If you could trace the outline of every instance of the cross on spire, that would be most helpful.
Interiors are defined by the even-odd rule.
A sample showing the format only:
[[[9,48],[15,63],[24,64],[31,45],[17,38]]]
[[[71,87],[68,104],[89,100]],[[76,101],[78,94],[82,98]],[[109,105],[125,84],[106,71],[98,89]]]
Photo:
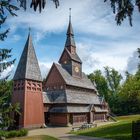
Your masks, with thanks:
[[[69,21],[71,21],[71,8],[69,8]]]
[[[29,34],[31,31],[31,27],[29,27]]]

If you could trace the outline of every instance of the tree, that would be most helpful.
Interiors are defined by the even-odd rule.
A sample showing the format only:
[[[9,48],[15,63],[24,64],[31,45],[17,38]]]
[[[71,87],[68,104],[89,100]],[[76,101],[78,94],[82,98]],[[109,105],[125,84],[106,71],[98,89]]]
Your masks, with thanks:
[[[124,20],[124,19],[128,18],[130,25],[131,27],[132,25],[132,19],[133,13],[136,8],[137,7],[140,13],[140,0],[104,0],[104,2],[110,1],[111,8],[113,9],[113,13],[116,14],[115,19],[117,23],[117,25],[121,25],[121,24]],[[41,13],[42,8],[43,10],[46,4],[46,0],[31,0],[31,4],[30,7],[34,9],[36,11],[39,6],[39,10]],[[21,4],[21,5],[25,10],[27,6],[26,7],[27,3],[27,0],[19,0]],[[59,0],[51,0],[55,3],[56,7],[56,9],[59,5]]]
[[[140,58],[140,48],[138,48],[137,51],[139,55],[138,57]],[[138,65],[138,71],[140,71],[140,62]]]
[[[140,105],[139,107],[140,103],[140,74],[139,76],[136,74],[134,75],[129,76],[129,77],[124,83],[122,86],[122,87],[119,94],[120,105],[122,110],[121,114],[133,114],[140,113]]]
[[[33,10],[36,11],[39,6],[39,10],[41,13],[42,9],[44,9],[46,4],[46,0],[31,0],[30,7],[31,8],[35,9]],[[20,1],[20,6],[24,8],[26,11],[27,5],[27,0],[17,0]],[[59,5],[59,0],[50,0],[52,1],[55,3],[56,9]]]
[[[8,127],[13,124],[14,120],[10,117],[10,113],[13,112],[19,113],[19,105],[18,103],[13,105],[11,105],[11,101],[12,87],[12,82],[7,81],[7,79],[9,76],[9,75],[5,77],[0,79],[0,128],[2,128],[2,129],[6,127]],[[11,50],[5,49],[0,49],[0,76],[2,72],[8,67],[12,65],[15,61],[15,59],[13,60],[7,61],[7,59],[9,59],[11,57],[10,52],[11,54]]]
[[[113,13],[117,15],[116,16],[115,19],[118,25],[122,25],[121,24],[125,18],[128,18],[129,20],[130,25],[132,26],[132,19],[133,13],[135,8],[137,7],[140,13],[140,0],[104,0],[106,3],[106,1],[110,1],[112,9],[113,9]]]
[[[7,31],[2,31],[2,26],[5,22],[7,18],[7,17],[9,14],[13,16],[16,16],[15,11],[19,10],[18,9],[16,6],[12,5],[10,1],[8,0],[1,0],[0,3],[0,30],[1,28],[0,33],[0,41],[4,41],[5,37],[6,38],[9,31],[9,29],[5,30]],[[1,73],[9,66],[13,64],[15,60],[12,60],[8,62],[4,60],[6,60],[11,57],[10,52],[11,54],[11,48],[10,50],[8,49],[1,49],[0,47],[0,75],[1,77]]]
[[[120,73],[113,68],[106,67],[104,68],[105,70],[105,75],[108,85],[109,92],[108,95],[108,102],[112,112],[115,113],[119,112],[120,110],[120,106],[119,108],[120,103],[119,96],[119,92],[121,88],[121,83],[122,77]]]
[[[11,105],[10,100],[12,90],[11,87],[11,83],[10,83],[6,81],[9,76],[9,75],[3,78],[1,78],[1,73],[5,70],[15,62],[15,58],[14,60],[9,60],[11,56],[11,53],[12,49],[4,49],[0,48],[0,126],[1,128],[8,127],[15,121],[10,117],[10,113],[14,111],[18,113],[19,113],[19,107],[18,103],[13,105]],[[4,41],[7,36],[9,29],[5,30],[7,31],[2,31],[2,26],[5,22],[9,13],[12,16],[16,16],[15,11],[19,10],[18,9],[17,7],[12,4],[10,0],[1,0],[0,3],[0,37],[0,41]]]
[[[99,70],[95,70],[94,72],[88,75],[88,78],[93,82],[91,83],[96,83],[96,87],[100,96],[105,97],[105,100],[108,101],[108,87],[107,82],[104,76],[103,76],[101,71]]]
[[[120,75],[118,71],[117,71],[113,68],[106,67],[104,68],[105,70],[105,75],[107,80],[108,86],[112,95],[116,95],[118,92],[120,88],[120,83],[122,79],[121,73]]]
[[[0,128],[7,128],[13,125],[14,121],[11,117],[10,115],[12,112],[16,112],[16,113],[20,114],[19,109],[20,109],[19,107],[19,103],[17,103],[13,105],[11,105],[11,100],[12,90],[13,86],[12,88],[13,82],[11,81],[0,81]]]
[[[2,26],[5,22],[7,18],[7,14],[8,16],[9,14],[13,16],[16,16],[15,11],[19,10],[19,8],[12,4],[10,0],[1,0],[0,3],[0,28],[1,30]],[[5,41],[3,40],[7,37],[7,33],[9,32],[9,29],[5,30],[7,31],[1,32],[0,30],[0,40]]]

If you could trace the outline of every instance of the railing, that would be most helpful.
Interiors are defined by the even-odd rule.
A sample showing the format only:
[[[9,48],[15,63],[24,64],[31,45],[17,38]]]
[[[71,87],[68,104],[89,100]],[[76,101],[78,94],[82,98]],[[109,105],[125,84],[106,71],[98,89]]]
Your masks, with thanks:
[[[117,119],[113,116],[112,116],[110,112],[108,115],[110,119],[111,119],[115,122],[117,122]]]
[[[84,123],[84,124],[78,127],[74,127],[73,126],[72,131],[76,131],[80,130],[87,129],[95,127],[97,127],[97,124],[93,123]]]

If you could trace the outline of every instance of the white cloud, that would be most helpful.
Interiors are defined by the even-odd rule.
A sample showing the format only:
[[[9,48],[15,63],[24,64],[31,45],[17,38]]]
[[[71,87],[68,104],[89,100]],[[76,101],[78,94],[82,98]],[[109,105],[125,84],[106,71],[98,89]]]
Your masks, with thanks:
[[[10,75],[14,68],[14,65],[10,65],[12,66],[7,67],[7,69],[6,69],[1,73],[0,78],[1,79],[3,79]]]
[[[25,12],[21,11],[19,12],[18,17],[9,19],[8,22],[12,27],[12,32],[16,32],[16,28],[26,28],[31,27],[35,32],[35,43],[36,43],[45,36],[46,33],[53,33],[57,34],[66,31],[68,22],[68,16],[69,12],[68,10],[71,6],[72,10],[72,22],[74,29],[75,34],[79,34],[75,38],[79,35],[77,43],[77,47],[78,53],[81,58],[83,62],[83,70],[87,73],[91,72],[96,69],[103,69],[104,66],[114,67],[116,69],[120,71],[130,70],[132,68],[132,64],[129,56],[138,48],[140,43],[139,36],[140,29],[139,26],[140,16],[135,13],[133,20],[134,26],[132,27],[129,26],[128,20],[124,21],[121,26],[117,26],[115,21],[115,17],[113,14],[109,4],[105,3],[101,0],[60,0],[60,6],[56,10],[54,4],[49,2],[45,10],[41,14],[37,12],[36,13],[31,10]],[[47,74],[48,70],[53,62],[49,62],[41,61],[40,66],[43,77]],[[133,61],[135,59],[132,57]],[[40,46],[40,44],[37,45]]]
[[[42,78],[46,78],[47,75],[52,65],[52,62],[39,62],[39,66],[41,71]]]
[[[19,41],[21,38],[21,36],[16,34],[12,36],[14,38],[10,38],[14,41]]]
[[[72,1],[66,0],[62,0],[60,1],[60,5],[57,10],[53,4],[54,3],[48,3],[48,5],[44,11],[41,14],[37,12],[36,13],[30,10],[23,12],[22,10],[18,13],[18,17],[12,18],[8,22],[13,25],[14,28],[16,24],[16,27],[25,28],[32,27],[32,28],[41,32],[54,32],[56,33],[61,32],[65,30],[68,22],[68,14],[69,14],[68,10],[71,6],[72,10],[72,21],[74,26],[77,31],[89,34],[89,33],[98,35],[102,36],[106,36],[112,38],[117,37],[121,37],[125,35],[130,35],[135,34],[135,31],[126,24],[124,24],[128,26],[119,26],[121,27],[116,26],[115,19],[114,21],[115,16],[112,13],[112,9],[111,9],[109,4],[105,3],[101,0],[90,0],[70,0]],[[138,26],[139,24],[138,22],[135,26],[136,27],[140,27]],[[140,29],[138,28],[137,29],[140,31]]]
[[[129,43],[123,42],[109,42],[111,43],[105,42],[103,44],[98,42],[98,44],[96,41],[95,46],[93,41],[92,43],[90,42],[89,44],[85,43],[86,41],[83,43],[77,43],[78,54],[79,54],[83,62],[83,69],[86,73],[90,73],[97,69],[99,69],[103,70],[103,67],[107,66],[112,67],[121,72],[123,72],[130,69],[131,63],[127,64],[128,59],[131,55],[139,46],[139,44],[135,42],[132,43],[128,42]],[[132,68],[135,69],[136,69],[136,67]],[[128,67],[129,64],[129,69]]]
[[[132,73],[133,75],[135,73],[138,67],[138,65],[140,61],[138,57],[138,52],[136,51],[134,51],[132,55],[128,58],[127,67],[128,72]]]

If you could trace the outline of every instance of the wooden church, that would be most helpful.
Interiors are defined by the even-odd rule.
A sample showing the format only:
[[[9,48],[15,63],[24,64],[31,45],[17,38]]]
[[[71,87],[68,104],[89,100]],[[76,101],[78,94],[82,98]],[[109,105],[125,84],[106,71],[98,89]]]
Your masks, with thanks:
[[[96,121],[102,120],[103,121],[107,120],[108,108],[107,104],[104,99],[98,96],[98,92],[96,88],[93,84],[82,71],[82,62],[78,55],[76,51],[76,47],[72,25],[70,18],[67,32],[67,36],[65,45],[63,51],[59,60],[59,64],[55,63],[54,62],[46,78],[45,82],[42,87],[42,80],[40,71],[37,59],[34,48],[32,43],[32,39],[30,33],[27,40],[13,79],[14,81],[14,86],[13,90],[12,103],[20,102],[21,114],[23,115],[12,114],[16,121],[14,125],[21,127],[29,128],[34,127],[41,127],[44,123],[47,125],[57,125],[62,126],[75,125],[85,123],[92,123]]]

